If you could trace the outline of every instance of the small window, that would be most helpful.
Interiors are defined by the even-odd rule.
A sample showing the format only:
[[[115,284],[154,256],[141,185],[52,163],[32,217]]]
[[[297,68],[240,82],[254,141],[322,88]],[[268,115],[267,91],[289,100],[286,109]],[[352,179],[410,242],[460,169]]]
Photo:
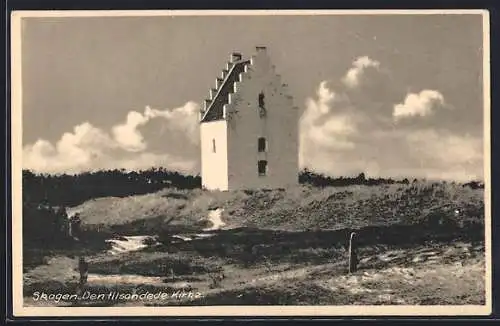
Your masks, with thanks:
[[[264,94],[265,93],[261,92],[258,97],[258,102],[259,107],[264,107]]]
[[[266,116],[266,110],[264,100],[264,94],[265,93],[261,92],[258,97],[258,102],[259,114],[260,118],[265,118]]]
[[[260,137],[259,139],[258,137],[258,152],[266,152],[266,139],[264,137]]]
[[[216,146],[215,139],[212,139],[212,149],[213,153],[216,153]]]
[[[267,173],[267,161],[263,160],[259,160],[258,163],[258,172],[259,176],[265,176]]]

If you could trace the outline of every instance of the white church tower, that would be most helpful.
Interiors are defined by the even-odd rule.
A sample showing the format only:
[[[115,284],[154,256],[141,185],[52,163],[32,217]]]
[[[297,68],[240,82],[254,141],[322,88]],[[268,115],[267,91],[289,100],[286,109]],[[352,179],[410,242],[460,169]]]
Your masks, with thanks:
[[[299,115],[298,108],[294,106],[292,98],[288,93],[287,86],[276,73],[265,47],[256,47],[256,54],[249,59],[243,59],[240,53],[233,53],[220,77],[216,79],[215,88],[210,89],[210,97],[206,101],[200,117],[201,151],[201,171],[203,188],[211,190],[263,189],[284,188],[298,184],[298,123]]]

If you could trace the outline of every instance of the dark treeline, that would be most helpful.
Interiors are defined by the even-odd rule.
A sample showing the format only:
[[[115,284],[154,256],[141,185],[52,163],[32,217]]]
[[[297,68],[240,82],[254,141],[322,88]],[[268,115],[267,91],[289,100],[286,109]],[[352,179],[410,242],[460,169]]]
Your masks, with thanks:
[[[299,183],[304,184],[309,184],[316,187],[362,185],[373,186],[387,184],[406,184],[415,183],[419,181],[423,181],[425,179],[418,179],[414,178],[411,182],[408,178],[401,179],[383,178],[366,178],[365,174],[361,173],[355,177],[332,177],[310,171],[308,169],[304,169],[299,176]],[[471,181],[462,185],[465,187],[469,187],[473,189],[484,189],[484,183],[477,181]]]
[[[23,203],[40,203],[53,206],[74,206],[82,203],[90,199],[109,196],[120,197],[154,192],[166,188],[189,189],[201,188],[201,176],[184,175],[177,172],[168,171],[162,168],[152,168],[152,169],[136,172],[128,172],[124,170],[113,170],[81,173],[76,175],[61,174],[57,175],[41,174],[36,174],[28,170],[23,170]],[[309,184],[316,187],[362,185],[374,186],[384,184],[408,184],[419,180],[415,179],[411,181],[407,179],[397,180],[390,178],[366,178],[364,172],[355,177],[331,177],[304,169],[299,175],[299,183],[304,184]],[[482,183],[474,181],[463,185],[476,189],[485,187]]]
[[[392,184],[397,183],[404,184],[408,184],[411,182],[407,179],[399,180],[395,180],[391,178],[366,178],[365,174],[361,173],[355,177],[332,177],[317,173],[309,171],[308,169],[304,169],[299,176],[299,183],[304,184],[308,184],[312,185],[316,187],[339,186],[360,185],[371,185]]]
[[[153,168],[148,170],[136,172],[128,172],[124,170],[114,170],[91,172],[87,172],[75,175],[61,174],[57,175],[41,174],[35,174],[28,170],[23,170],[23,202],[42,203],[49,205],[74,206],[82,203],[90,199],[109,196],[122,197],[153,192],[169,187],[174,187],[180,189],[192,189],[201,187],[201,178],[197,176],[188,176],[158,168]]]

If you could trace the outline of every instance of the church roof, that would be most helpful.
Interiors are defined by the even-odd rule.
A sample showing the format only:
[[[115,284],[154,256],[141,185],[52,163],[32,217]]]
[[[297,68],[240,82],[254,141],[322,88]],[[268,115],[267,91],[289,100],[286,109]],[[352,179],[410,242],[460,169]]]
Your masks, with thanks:
[[[205,122],[221,120],[223,119],[223,108],[225,104],[228,104],[229,94],[234,93],[234,83],[239,81],[239,77],[240,73],[244,72],[245,68],[250,62],[250,60],[243,61],[239,61],[235,62],[233,66],[229,71],[223,82],[217,90],[217,92],[211,102],[209,107],[207,108],[206,112],[200,122]]]

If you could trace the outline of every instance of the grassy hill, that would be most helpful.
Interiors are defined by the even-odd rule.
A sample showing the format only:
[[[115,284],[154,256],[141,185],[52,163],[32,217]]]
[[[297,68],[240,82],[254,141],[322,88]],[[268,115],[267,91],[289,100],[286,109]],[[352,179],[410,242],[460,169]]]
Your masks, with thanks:
[[[483,224],[484,216],[484,191],[459,184],[445,183],[416,182],[409,184],[397,184],[372,186],[358,185],[342,187],[329,187],[319,188],[308,185],[302,185],[288,190],[215,192],[203,191],[199,189],[191,190],[164,189],[151,194],[132,196],[121,198],[113,197],[90,200],[68,211],[80,211],[83,223],[89,227],[99,224],[105,227],[121,227],[130,226],[129,231],[134,232],[134,224],[141,232],[156,231],[164,220],[173,217],[173,224],[195,224],[200,228],[205,225],[199,221],[205,220],[210,209],[223,208],[222,217],[229,227],[248,227],[289,230],[309,230],[355,228],[373,226],[419,224],[434,216],[437,223],[449,222],[461,227],[473,224]]]

